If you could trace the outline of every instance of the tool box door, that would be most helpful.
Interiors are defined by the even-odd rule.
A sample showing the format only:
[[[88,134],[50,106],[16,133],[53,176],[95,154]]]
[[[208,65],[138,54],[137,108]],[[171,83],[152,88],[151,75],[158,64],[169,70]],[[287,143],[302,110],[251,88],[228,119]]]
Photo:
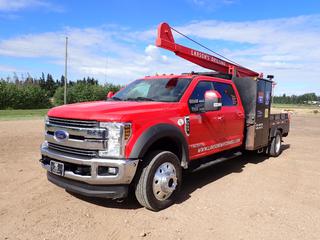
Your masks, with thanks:
[[[270,113],[271,97],[272,83],[269,81],[261,79],[262,80],[258,80],[257,85],[256,111],[255,135],[255,142],[254,140],[255,149],[268,145],[269,135],[269,121]]]

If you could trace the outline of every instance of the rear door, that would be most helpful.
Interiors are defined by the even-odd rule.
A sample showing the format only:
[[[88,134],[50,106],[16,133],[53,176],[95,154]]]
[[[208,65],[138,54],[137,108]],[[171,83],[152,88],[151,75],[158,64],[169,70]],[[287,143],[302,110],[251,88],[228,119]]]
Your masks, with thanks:
[[[189,118],[190,124],[189,147],[190,154],[190,158],[193,159],[211,154],[219,151],[220,145],[225,140],[223,123],[221,120],[221,111],[216,111],[204,112],[204,96],[205,92],[209,90],[213,90],[213,81],[200,80],[195,87],[188,101],[190,113]]]
[[[239,97],[237,96],[232,84],[221,82],[216,81],[214,84],[214,89],[219,92],[222,98],[222,102],[221,115],[224,128],[225,139],[226,141],[224,150],[225,149],[231,148],[242,144],[243,139],[244,121],[245,116],[243,108],[239,101]]]

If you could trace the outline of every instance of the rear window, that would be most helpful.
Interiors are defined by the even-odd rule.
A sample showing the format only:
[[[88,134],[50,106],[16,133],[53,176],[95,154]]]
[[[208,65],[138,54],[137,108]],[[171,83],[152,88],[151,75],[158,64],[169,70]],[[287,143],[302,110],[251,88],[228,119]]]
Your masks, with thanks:
[[[237,98],[233,89],[232,85],[225,83],[215,82],[214,85],[214,89],[219,92],[222,98],[222,106],[235,106],[238,104],[237,99]]]

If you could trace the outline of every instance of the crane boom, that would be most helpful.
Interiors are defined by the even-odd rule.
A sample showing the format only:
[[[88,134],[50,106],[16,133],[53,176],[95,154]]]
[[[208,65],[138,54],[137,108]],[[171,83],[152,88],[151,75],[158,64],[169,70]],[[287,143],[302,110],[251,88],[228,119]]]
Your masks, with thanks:
[[[262,75],[256,72],[233,63],[224,60],[206,53],[183,46],[176,43],[175,42],[170,26],[166,23],[161,23],[158,28],[158,33],[156,41],[156,46],[166,49],[173,52],[178,56],[196,64],[205,68],[224,73],[235,75],[239,77],[262,77]]]

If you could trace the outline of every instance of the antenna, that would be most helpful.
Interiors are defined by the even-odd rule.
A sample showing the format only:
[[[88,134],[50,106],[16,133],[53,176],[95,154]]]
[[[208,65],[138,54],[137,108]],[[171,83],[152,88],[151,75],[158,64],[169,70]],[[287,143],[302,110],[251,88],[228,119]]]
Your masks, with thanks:
[[[108,64],[108,55],[106,58],[105,72],[105,82],[107,82],[107,78]]]

